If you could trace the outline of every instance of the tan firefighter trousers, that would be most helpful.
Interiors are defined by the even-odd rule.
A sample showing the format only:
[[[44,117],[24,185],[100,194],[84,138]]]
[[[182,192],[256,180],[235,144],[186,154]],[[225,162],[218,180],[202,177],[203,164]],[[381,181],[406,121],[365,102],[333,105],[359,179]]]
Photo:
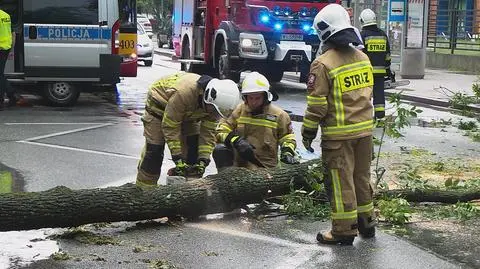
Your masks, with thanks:
[[[373,217],[373,204],[372,199],[373,191],[370,181],[370,169],[372,154],[372,136],[347,140],[325,140],[321,142],[322,152],[322,158],[325,168],[325,184],[327,192],[329,196],[332,210],[332,234],[337,235],[357,235],[358,221],[358,216],[367,219]]]

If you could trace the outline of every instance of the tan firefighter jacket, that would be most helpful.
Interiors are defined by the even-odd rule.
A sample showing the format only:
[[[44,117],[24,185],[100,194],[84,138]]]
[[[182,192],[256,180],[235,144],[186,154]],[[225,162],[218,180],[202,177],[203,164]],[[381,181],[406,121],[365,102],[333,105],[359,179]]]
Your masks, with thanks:
[[[307,83],[307,106],[302,127],[302,136],[308,137],[311,133],[314,139],[320,124],[323,140],[343,140],[364,137],[372,134],[373,122],[373,108],[371,103],[373,79],[372,67],[367,55],[356,49],[350,49],[341,51],[331,48],[315,59],[311,66],[310,72]]]
[[[179,72],[156,81],[150,88],[147,95],[146,110],[147,111],[158,118],[162,119],[162,130],[164,134],[166,142],[170,150],[172,155],[181,155],[182,152],[181,145],[182,134],[187,135],[199,134],[199,141],[198,158],[204,158],[209,159],[215,144],[215,131],[217,124],[216,115],[207,113],[203,107],[203,89],[197,87],[197,81],[201,75],[183,72]],[[199,130],[199,132],[195,131],[190,130]]]
[[[217,142],[228,144],[225,140],[232,131],[237,135],[246,139],[249,143],[255,147],[255,154],[257,158],[265,167],[270,168],[275,167],[278,162],[278,152],[279,146],[282,150],[287,150],[294,153],[296,148],[296,143],[289,115],[282,109],[272,104],[266,105],[264,109],[263,113],[253,116],[246,103],[239,104],[229,118],[221,121],[217,130]],[[237,166],[245,166],[249,167],[249,165],[243,165],[236,157],[236,162]]]

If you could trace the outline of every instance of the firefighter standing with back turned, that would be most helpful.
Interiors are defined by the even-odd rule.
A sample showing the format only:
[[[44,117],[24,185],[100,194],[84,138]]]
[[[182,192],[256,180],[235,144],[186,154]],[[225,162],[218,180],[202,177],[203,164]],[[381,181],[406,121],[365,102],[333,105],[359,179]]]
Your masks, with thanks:
[[[372,200],[373,192],[370,183],[370,169],[372,150],[373,109],[371,102],[373,79],[372,67],[368,58],[363,52],[353,47],[361,42],[353,29],[345,9],[339,4],[329,4],[318,13],[314,20],[314,26],[322,45],[322,54],[313,61],[307,83],[307,106],[302,127],[303,144],[307,150],[313,152],[311,145],[317,134],[320,124],[322,136],[321,149],[325,172],[324,181],[330,200],[332,211],[332,227],[330,231],[317,234],[317,239],[320,243],[329,244],[342,244],[351,245],[358,232],[365,237],[373,237],[375,233],[373,213],[374,208]]]
[[[384,118],[385,114],[385,76],[391,77],[392,75],[390,67],[391,63],[390,47],[388,38],[384,31],[377,27],[376,16],[374,12],[370,9],[364,9],[361,13],[359,19],[362,25],[361,35],[365,46],[363,50],[368,56],[373,67],[374,80],[373,93],[374,114],[376,119]]]
[[[224,80],[214,79],[209,76],[183,72],[179,72],[163,78],[155,82],[148,91],[145,112],[142,118],[146,142],[139,163],[136,184],[143,187],[149,187],[156,186],[160,175],[164,154],[165,142],[169,147],[175,167],[172,171],[174,175],[183,176],[189,176],[188,173],[193,173],[201,177],[210,161],[210,156],[214,148],[217,122],[218,117],[228,117],[233,110],[240,102],[240,94],[237,84],[230,80]]]
[[[270,90],[270,85],[268,80],[262,75],[257,72],[251,72],[243,79],[241,92],[245,101],[236,108],[228,119],[224,119],[219,125],[218,129],[217,140],[220,144],[217,145],[213,153],[213,157],[218,170],[234,165],[250,169],[263,168],[272,168],[277,166],[278,162],[278,150],[280,147],[280,162],[288,164],[293,164],[298,163],[295,157],[295,151],[296,147],[295,136],[293,132],[289,115],[282,109],[272,104],[274,97]]]

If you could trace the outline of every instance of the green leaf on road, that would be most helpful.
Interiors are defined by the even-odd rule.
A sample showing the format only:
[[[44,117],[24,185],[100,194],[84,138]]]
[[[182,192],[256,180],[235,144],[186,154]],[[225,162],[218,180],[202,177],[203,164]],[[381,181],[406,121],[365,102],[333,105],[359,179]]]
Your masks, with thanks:
[[[2,171],[0,171],[0,193],[11,193],[12,191],[12,187],[13,181],[12,176],[10,172]]]

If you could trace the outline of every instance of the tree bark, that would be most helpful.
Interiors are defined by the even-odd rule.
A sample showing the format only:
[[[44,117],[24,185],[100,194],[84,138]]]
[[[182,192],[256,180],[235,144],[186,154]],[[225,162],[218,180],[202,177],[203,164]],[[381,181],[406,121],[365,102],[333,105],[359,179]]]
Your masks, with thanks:
[[[309,171],[309,166],[316,165],[320,172],[321,161],[317,159],[296,165],[286,165],[282,168],[257,170],[253,171],[242,168],[230,168],[218,174],[176,185],[160,186],[148,190],[142,189],[133,184],[99,189],[90,189],[72,190],[62,186],[40,192],[0,194],[0,231],[21,230],[61,227],[72,227],[90,223],[124,221],[134,221],[182,215],[192,217],[213,213],[226,212],[239,208],[247,204],[260,202],[264,199],[283,195],[289,193],[292,183],[295,188],[304,187],[308,188],[306,181]],[[393,197],[401,196],[409,201],[420,202],[433,202],[454,203],[480,199],[480,190],[418,190],[413,192],[406,190],[392,190],[376,194],[376,196],[385,195]]]
[[[417,190],[413,191],[409,190],[398,189],[382,192],[377,192],[376,197],[384,195],[391,197],[401,197],[405,199],[410,202],[432,202],[449,203],[451,204],[459,202],[465,202],[473,200],[480,199],[480,189],[458,190]]]
[[[40,228],[69,227],[98,222],[133,221],[157,218],[167,216],[197,216],[211,213],[228,212],[247,204],[260,202],[267,197],[287,194],[290,190],[290,182],[298,187],[304,184],[309,165],[320,163],[319,159],[296,165],[286,165],[282,168],[251,171],[244,168],[230,168],[218,174],[176,185],[161,186],[148,190],[142,189],[133,184],[126,184],[122,186],[97,189],[90,189],[72,190],[63,186],[40,192],[19,193],[0,194],[0,231],[36,229]]]

